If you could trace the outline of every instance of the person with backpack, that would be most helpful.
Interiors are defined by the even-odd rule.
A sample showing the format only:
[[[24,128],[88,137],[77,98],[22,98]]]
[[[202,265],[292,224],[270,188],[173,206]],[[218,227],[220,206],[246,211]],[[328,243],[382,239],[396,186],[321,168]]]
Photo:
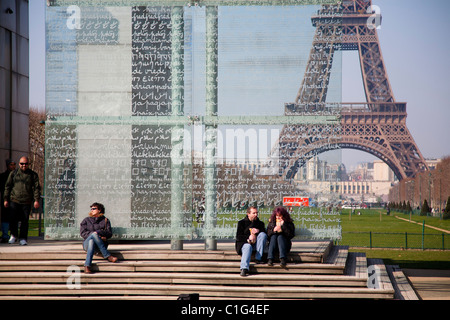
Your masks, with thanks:
[[[19,169],[12,171],[9,175],[5,185],[4,198],[4,207],[6,208],[11,207],[10,224],[10,236],[9,243],[13,244],[19,239],[19,245],[27,245],[29,216],[32,208],[38,209],[40,206],[39,200],[40,200],[41,191],[38,174],[29,168],[29,162],[28,157],[24,156],[20,158],[19,165]],[[20,221],[20,232],[19,234],[18,227]]]

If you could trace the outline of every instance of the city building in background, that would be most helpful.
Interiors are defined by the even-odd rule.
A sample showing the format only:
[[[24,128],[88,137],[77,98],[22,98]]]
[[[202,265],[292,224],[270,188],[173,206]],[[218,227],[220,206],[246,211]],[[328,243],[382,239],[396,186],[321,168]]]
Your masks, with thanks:
[[[29,129],[28,125],[29,119],[29,40],[28,1],[24,0],[2,0],[0,4],[0,122],[0,172],[5,170],[5,160],[10,158],[18,162],[20,156],[28,153]]]

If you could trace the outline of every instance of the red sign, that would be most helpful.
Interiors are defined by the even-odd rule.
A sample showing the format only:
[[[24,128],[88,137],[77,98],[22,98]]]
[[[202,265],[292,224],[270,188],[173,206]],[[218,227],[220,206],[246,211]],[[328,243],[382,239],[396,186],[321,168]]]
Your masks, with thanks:
[[[283,205],[286,206],[290,206],[301,207],[299,206],[309,207],[309,198],[307,197],[283,197]]]

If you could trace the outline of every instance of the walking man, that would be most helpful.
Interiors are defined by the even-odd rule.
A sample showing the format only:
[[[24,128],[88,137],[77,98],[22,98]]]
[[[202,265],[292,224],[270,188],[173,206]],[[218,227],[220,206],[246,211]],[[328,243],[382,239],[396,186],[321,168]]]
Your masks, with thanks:
[[[14,243],[19,239],[20,245],[26,245],[28,236],[28,227],[29,215],[33,206],[35,209],[39,209],[40,187],[38,174],[29,168],[29,158],[24,156],[20,158],[19,164],[19,168],[11,172],[5,184],[4,202],[4,206],[11,209],[10,230],[11,236],[9,240],[10,244]],[[19,222],[21,223],[20,228],[20,234],[18,231],[18,226]]]

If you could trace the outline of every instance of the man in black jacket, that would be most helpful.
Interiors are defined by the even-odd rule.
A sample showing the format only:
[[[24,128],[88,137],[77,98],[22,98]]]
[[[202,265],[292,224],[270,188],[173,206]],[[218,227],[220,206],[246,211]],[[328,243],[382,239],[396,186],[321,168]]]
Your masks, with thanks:
[[[236,242],[235,244],[237,253],[242,256],[240,266],[241,276],[248,276],[249,268],[252,252],[256,250],[255,258],[257,263],[262,263],[262,257],[267,240],[267,235],[265,231],[265,224],[258,219],[258,211],[256,207],[249,207],[247,210],[247,216],[238,222],[236,237]]]
[[[29,216],[32,206],[36,209],[39,209],[40,203],[39,204],[41,188],[40,187],[38,174],[29,168],[29,161],[28,157],[24,156],[20,158],[19,164],[19,168],[11,172],[5,184],[4,201],[4,207],[11,207],[10,224],[10,230],[11,236],[9,242],[11,244],[16,242],[18,237],[20,245],[27,245]],[[18,227],[20,221],[20,232],[19,234]]]

